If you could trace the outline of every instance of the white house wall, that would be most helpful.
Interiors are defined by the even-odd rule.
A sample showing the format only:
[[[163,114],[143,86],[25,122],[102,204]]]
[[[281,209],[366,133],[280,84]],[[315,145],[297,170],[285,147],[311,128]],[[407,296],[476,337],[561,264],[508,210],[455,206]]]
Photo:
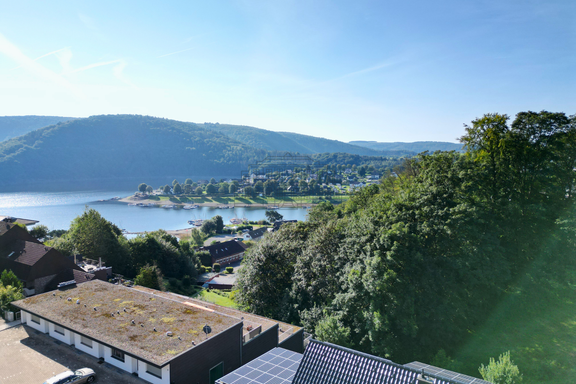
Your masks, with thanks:
[[[77,334],[75,334],[75,341],[74,346],[79,350],[93,356],[97,358],[101,358],[100,349],[100,344],[92,340],[92,346],[91,348],[81,343],[81,335]]]
[[[132,357],[128,355],[124,354],[124,362],[112,357],[112,349],[104,345],[103,356],[105,361],[114,366],[130,373],[132,373],[136,371],[134,362]]]
[[[48,323],[44,319],[40,318],[40,324],[36,323],[32,321],[32,316],[30,313],[22,311],[22,317],[26,319],[25,323],[32,328],[43,333],[48,333]]]
[[[74,333],[69,331],[68,329],[64,329],[64,335],[60,334],[61,333],[56,332],[54,323],[48,322],[49,326],[49,335],[54,338],[67,344],[70,345],[74,344]]]
[[[49,334],[51,337],[69,345],[74,345],[75,348],[96,358],[102,357],[109,364],[130,373],[137,372],[140,378],[153,384],[170,384],[170,366],[168,365],[162,368],[162,378],[159,378],[146,372],[147,364],[132,357],[126,354],[124,362],[112,357],[112,349],[91,339],[92,343],[92,348],[81,343],[81,336],[64,328],[64,336],[55,331],[55,324],[40,318],[40,324],[33,322],[31,314],[21,310],[21,322],[38,331]]]
[[[159,378],[146,372],[146,363],[139,360],[138,367],[138,375],[141,379],[145,380],[154,384],[170,384],[170,366],[168,365],[162,368],[162,378]]]

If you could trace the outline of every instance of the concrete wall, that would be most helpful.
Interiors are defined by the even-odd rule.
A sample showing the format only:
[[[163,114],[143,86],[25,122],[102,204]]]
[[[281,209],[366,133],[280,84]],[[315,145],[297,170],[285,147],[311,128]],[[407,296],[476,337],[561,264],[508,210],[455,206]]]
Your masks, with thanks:
[[[242,363],[243,365],[249,362],[265,353],[270,350],[278,346],[278,324],[277,324],[263,332],[251,339],[243,345],[242,350]]]
[[[178,384],[209,384],[209,373],[211,368],[223,362],[224,374],[229,373],[241,366],[242,330],[243,324],[239,323],[199,344],[195,347],[183,354],[175,358],[171,363],[171,383]]]
[[[305,330],[301,329],[296,332],[291,336],[281,342],[278,346],[298,353],[304,353],[304,331]]]
[[[74,344],[75,348],[84,352],[97,358],[103,357],[103,353],[103,349],[101,352],[101,345],[92,339],[92,347],[89,347],[81,343],[81,335],[75,333],[74,338]]]
[[[124,362],[112,356],[112,348],[107,346],[103,346],[103,354],[102,356],[106,362],[116,367],[126,371],[132,373],[137,371],[137,365],[135,359],[128,355],[124,354]]]
[[[162,368],[162,378],[159,378],[146,372],[147,366],[146,362],[138,361],[138,375],[141,379],[145,380],[154,384],[170,384],[170,364]]]
[[[32,316],[30,313],[22,311],[22,319],[26,319],[21,322],[25,323],[32,328],[43,333],[48,333],[49,331],[48,326],[48,322],[47,322],[43,319],[39,319],[40,323],[41,324],[35,323],[37,322],[32,321]]]
[[[67,344],[70,345],[74,344],[75,336],[74,337],[75,334],[67,329],[63,329],[64,333],[64,335],[63,335],[55,330],[56,326],[52,323],[49,323],[49,335],[54,338]]]

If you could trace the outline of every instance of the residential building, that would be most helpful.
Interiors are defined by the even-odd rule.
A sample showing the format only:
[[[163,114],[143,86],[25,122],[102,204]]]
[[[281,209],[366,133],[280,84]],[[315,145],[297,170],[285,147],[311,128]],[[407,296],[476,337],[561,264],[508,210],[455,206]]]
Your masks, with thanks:
[[[208,251],[211,256],[211,265],[217,263],[223,266],[227,265],[234,262],[242,259],[245,251],[245,247],[240,241],[234,240],[229,240],[229,241],[218,243],[212,245],[199,248],[200,251]]]
[[[308,384],[312,383],[333,384],[484,384],[491,384],[480,379],[428,365],[416,362],[404,365],[398,364],[388,360],[332,344],[318,341],[312,339],[307,346],[303,355],[281,348],[275,348],[247,364],[216,381],[217,384],[262,384],[266,383],[287,384]]]
[[[33,237],[24,229],[17,225],[4,222],[0,222],[0,270],[12,270],[17,277],[22,281],[24,288],[24,294],[28,296],[54,289],[61,283],[69,281],[74,281],[81,283],[92,280],[95,276],[84,271],[72,261],[53,248],[46,246]]]
[[[242,235],[242,239],[247,241],[248,240],[258,241],[261,240],[264,235],[265,234],[272,230],[272,228],[262,227],[261,228],[243,233]]]
[[[154,384],[208,384],[275,347],[281,347],[299,352],[303,351],[303,330],[284,323],[181,296],[142,287],[131,288],[95,280],[79,285],[73,285],[12,303],[21,310],[23,323],[85,353]]]

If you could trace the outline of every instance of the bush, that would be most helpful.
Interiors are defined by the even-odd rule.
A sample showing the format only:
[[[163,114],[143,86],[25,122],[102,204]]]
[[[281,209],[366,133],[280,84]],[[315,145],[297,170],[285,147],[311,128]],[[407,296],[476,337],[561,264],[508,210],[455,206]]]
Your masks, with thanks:
[[[511,360],[510,351],[508,351],[501,355],[500,355],[497,362],[491,357],[488,366],[481,365],[479,371],[483,378],[485,380],[495,384],[517,384],[522,382],[522,377],[517,366]]]
[[[174,287],[176,287],[180,284],[179,283],[178,279],[174,278],[169,278],[169,284]]]
[[[220,273],[221,267],[219,263],[218,263],[214,263],[213,266],[213,270],[218,273],[219,271]]]
[[[182,285],[185,287],[189,287],[191,285],[192,281],[191,277],[189,275],[185,275],[182,279]]]
[[[234,268],[230,266],[228,267],[226,267],[226,272],[230,274],[232,274],[234,272]]]

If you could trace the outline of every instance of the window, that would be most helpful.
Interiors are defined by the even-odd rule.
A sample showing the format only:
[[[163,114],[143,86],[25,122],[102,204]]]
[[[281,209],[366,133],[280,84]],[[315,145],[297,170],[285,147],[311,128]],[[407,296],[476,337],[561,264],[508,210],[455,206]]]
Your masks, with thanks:
[[[161,368],[158,368],[149,364],[146,364],[146,372],[150,374],[159,378],[162,378],[162,372]]]
[[[54,327],[54,331],[59,334],[64,335],[65,333],[65,332],[64,328],[60,326],[55,324]]]
[[[113,348],[112,347],[112,351],[111,356],[116,359],[121,361],[124,362],[125,360],[124,352],[121,351],[117,349]]]
[[[92,348],[92,340],[87,338],[83,336],[81,336],[81,344],[82,344],[90,348]]]
[[[40,318],[38,316],[31,314],[31,321],[37,324],[40,324]]]

